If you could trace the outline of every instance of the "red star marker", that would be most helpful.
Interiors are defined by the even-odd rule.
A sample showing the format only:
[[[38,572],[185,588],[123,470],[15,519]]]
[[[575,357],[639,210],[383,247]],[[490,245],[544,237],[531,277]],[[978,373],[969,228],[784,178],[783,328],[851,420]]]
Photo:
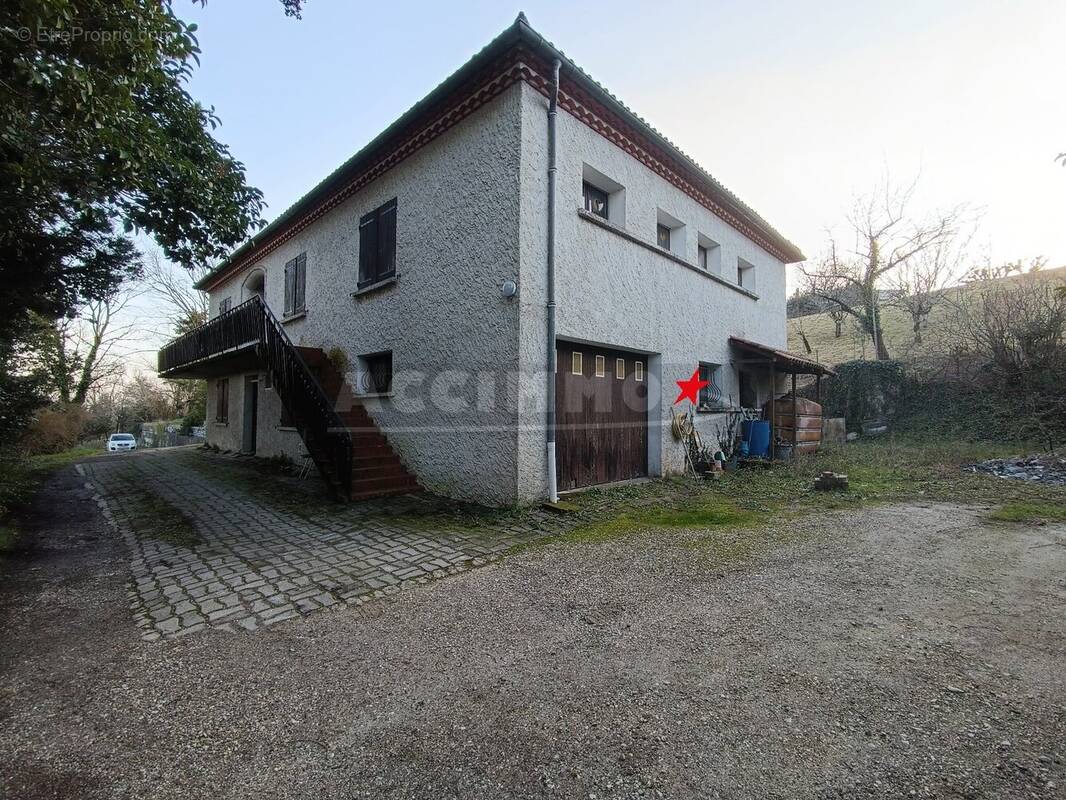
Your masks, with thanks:
[[[698,366],[689,379],[675,381],[681,390],[673,405],[675,405],[688,398],[694,405],[698,405],[698,394],[699,390],[709,385],[709,380],[700,380],[699,375],[699,369]]]

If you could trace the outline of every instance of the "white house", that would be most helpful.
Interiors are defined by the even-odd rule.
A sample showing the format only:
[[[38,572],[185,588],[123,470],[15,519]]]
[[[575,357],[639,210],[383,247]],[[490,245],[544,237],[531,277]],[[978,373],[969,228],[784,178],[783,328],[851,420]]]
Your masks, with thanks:
[[[794,245],[532,29],[521,14],[516,22],[403,116],[204,278],[197,287],[210,293],[212,320],[160,351],[161,375],[208,378],[208,441],[223,448],[266,454],[310,455],[338,494],[359,498],[421,487],[444,495],[495,505],[532,502],[551,496],[553,463],[559,489],[682,470],[685,456],[669,430],[677,381],[698,369],[709,381],[696,422],[710,432],[726,407],[759,406],[771,395],[773,371],[818,371],[818,366],[786,353],[785,265],[804,257]]]

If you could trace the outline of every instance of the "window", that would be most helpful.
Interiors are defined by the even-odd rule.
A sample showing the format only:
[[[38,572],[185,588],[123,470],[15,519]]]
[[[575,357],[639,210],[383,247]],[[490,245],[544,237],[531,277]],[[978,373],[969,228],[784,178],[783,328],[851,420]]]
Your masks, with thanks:
[[[582,190],[584,210],[605,220],[618,227],[625,227],[625,188],[619,183],[585,162],[582,167]]]
[[[634,372],[636,381],[640,382],[644,380],[644,364],[640,361],[636,361],[634,364],[635,371]]]
[[[305,297],[306,271],[306,254],[301,254],[285,264],[285,281],[284,314],[289,315],[297,314],[306,310]]]
[[[393,199],[360,219],[359,269],[358,286],[362,288],[395,275],[396,247],[396,226],[397,200]]]
[[[586,181],[582,185],[584,206],[585,210],[605,219],[609,219],[608,208],[609,200],[607,192],[597,188]]]
[[[719,409],[723,407],[722,394],[720,383],[721,375],[721,365],[709,363],[699,363],[699,377],[702,382],[707,380],[708,384],[699,390],[698,409],[703,410]]]
[[[228,422],[228,409],[229,379],[223,378],[216,381],[216,422],[220,423],[224,423]]]
[[[718,243],[701,233],[698,236],[698,267],[713,274],[720,275],[721,271],[721,249]]]
[[[737,285],[744,288],[754,289],[754,265],[738,257],[737,268]]]
[[[218,312],[220,315],[225,313],[229,311],[232,307],[232,296],[228,296],[221,299],[219,303],[219,308]]]
[[[625,360],[622,358],[617,358],[615,368],[615,378],[621,380],[625,378]]]
[[[656,231],[656,243],[658,247],[681,256],[686,256],[686,226],[682,221],[660,208],[657,212],[656,219],[657,224]]]
[[[661,223],[657,225],[657,242],[658,246],[668,251],[671,249],[671,229]]]
[[[572,356],[571,373],[574,375],[583,375],[583,357],[582,353],[578,351],[573,351]]]
[[[366,369],[365,382],[367,393],[386,394],[390,392],[393,375],[393,366],[392,351],[367,355],[363,357]]]
[[[597,355],[595,358],[595,373],[596,377],[605,377],[606,373],[606,363],[605,357],[601,355]]]

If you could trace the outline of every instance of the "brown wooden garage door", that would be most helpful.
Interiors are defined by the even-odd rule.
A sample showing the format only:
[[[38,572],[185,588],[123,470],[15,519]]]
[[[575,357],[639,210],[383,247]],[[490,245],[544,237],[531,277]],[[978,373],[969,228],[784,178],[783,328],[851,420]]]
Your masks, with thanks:
[[[647,475],[648,414],[647,361],[644,356],[568,343],[558,343],[557,403],[557,457],[558,485],[561,490],[640,477]]]

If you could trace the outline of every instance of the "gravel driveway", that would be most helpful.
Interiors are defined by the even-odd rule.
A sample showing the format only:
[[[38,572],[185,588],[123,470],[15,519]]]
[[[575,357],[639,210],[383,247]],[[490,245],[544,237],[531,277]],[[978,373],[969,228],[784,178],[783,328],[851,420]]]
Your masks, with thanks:
[[[746,560],[728,560],[703,532],[655,532],[589,545],[552,545],[364,606],[291,621],[248,635],[190,637],[174,642],[143,642],[129,621],[122,547],[100,521],[73,473],[63,473],[42,496],[37,551],[3,569],[0,696],[0,796],[33,798],[728,797],[1066,797],[1066,526],[1027,527],[986,523],[983,509],[910,505],[805,518],[794,543]]]

